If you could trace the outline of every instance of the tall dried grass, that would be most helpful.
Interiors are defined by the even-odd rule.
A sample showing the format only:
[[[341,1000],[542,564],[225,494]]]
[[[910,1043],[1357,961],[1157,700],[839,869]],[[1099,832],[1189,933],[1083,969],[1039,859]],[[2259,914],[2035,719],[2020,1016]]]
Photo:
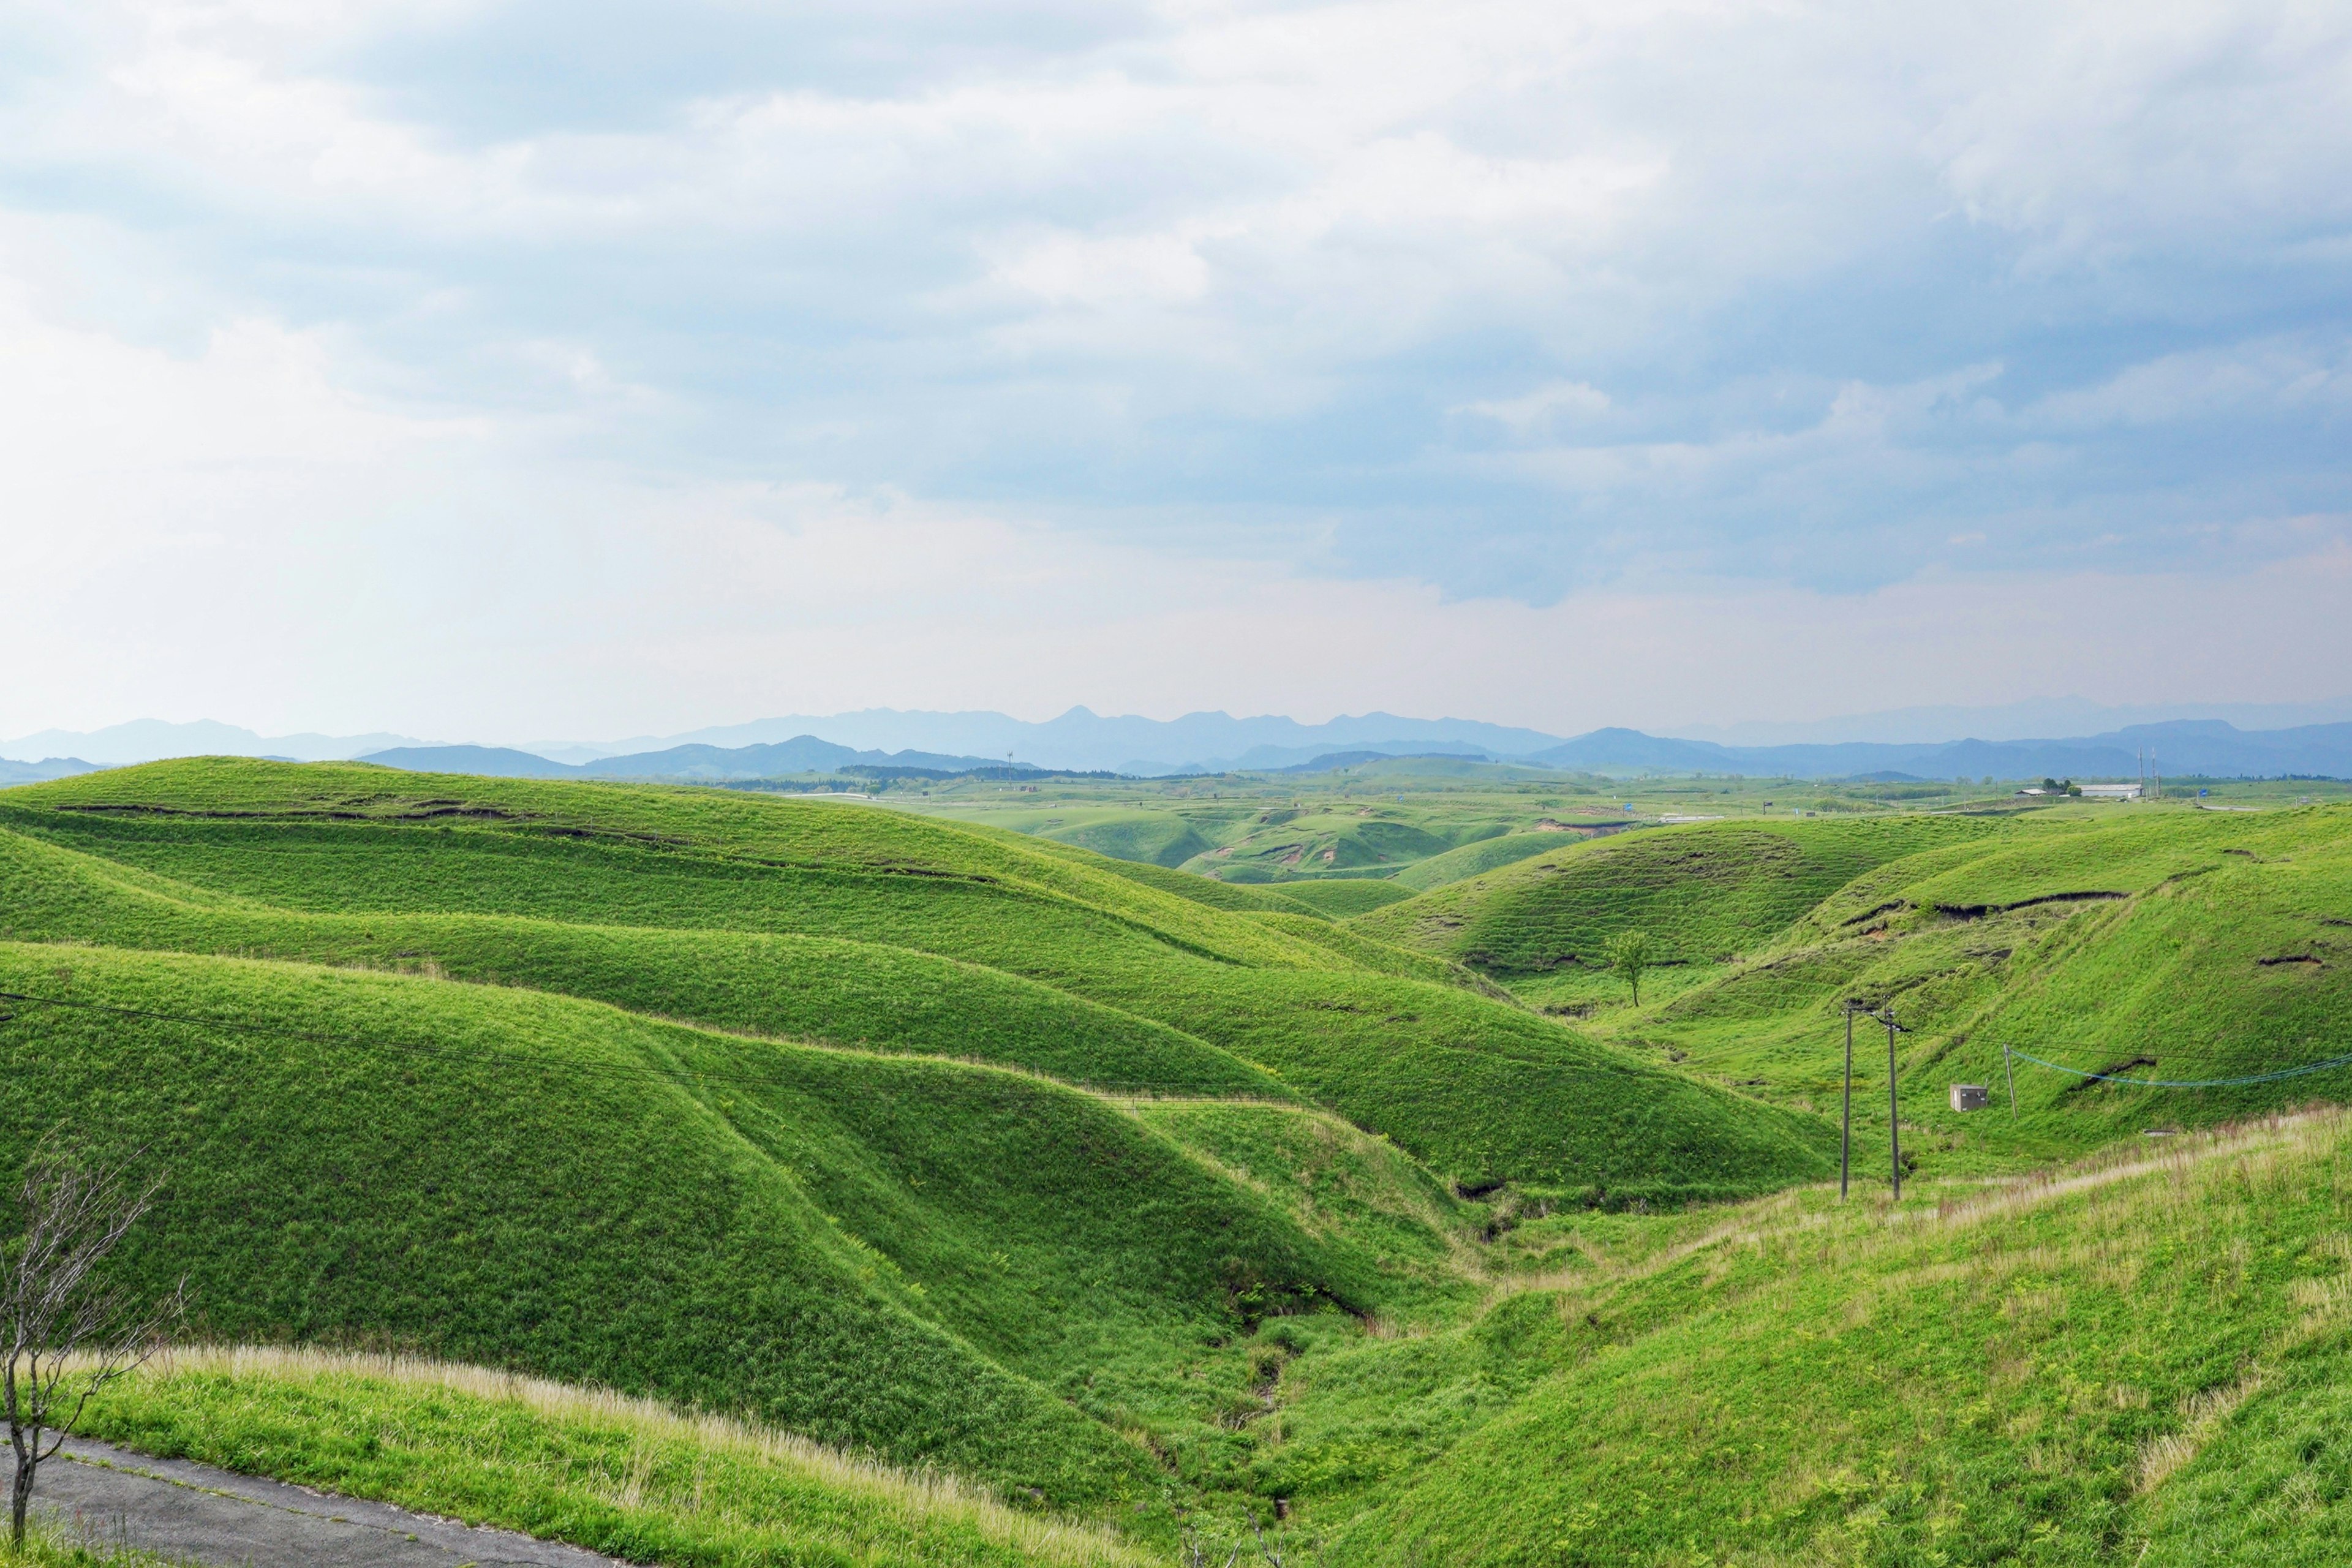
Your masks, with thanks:
[[[413,1386],[436,1386],[489,1401],[514,1402],[554,1422],[619,1430],[644,1446],[675,1441],[791,1471],[904,1517],[945,1516],[1043,1563],[1086,1568],[1139,1568],[1145,1559],[1103,1529],[1015,1511],[953,1476],[898,1468],[741,1418],[674,1409],[654,1400],[534,1378],[505,1371],[405,1355],[345,1352],[302,1347],[198,1346],[175,1348],[158,1360],[150,1375],[163,1377],[198,1372],[289,1382],[346,1376]],[[622,1481],[627,1506],[641,1505],[646,1464]]]

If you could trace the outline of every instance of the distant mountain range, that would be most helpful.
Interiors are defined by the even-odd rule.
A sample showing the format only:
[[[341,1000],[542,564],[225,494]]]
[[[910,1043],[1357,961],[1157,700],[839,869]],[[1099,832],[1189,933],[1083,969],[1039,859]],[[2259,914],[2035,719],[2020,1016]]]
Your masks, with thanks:
[[[37,762],[19,762],[0,758],[0,786],[34,783],[95,771],[96,765],[78,758],[47,757]]]
[[[104,767],[178,756],[203,755],[272,756],[298,761],[346,760],[385,748],[425,743],[410,737],[390,733],[336,736],[310,733],[267,736],[251,730],[207,720],[187,722],[139,720],[83,732],[51,730],[0,742],[0,757],[68,756]]]
[[[1623,728],[1598,731],[1528,755],[1525,760],[1558,768],[1599,772],[1696,772],[1832,779],[1884,773],[1924,779],[1982,778],[2011,779],[2047,776],[2136,778],[2144,752],[2167,774],[2352,777],[2352,721],[2247,732],[2221,721],[2181,721],[2133,726],[2090,737],[1991,742],[1972,739],[1939,743],[1855,742],[1731,748],[1706,742],[1658,738]]]
[[[1526,752],[1398,739],[1335,752],[1261,743],[1234,757],[1179,768],[1139,763],[1112,771],[1133,773],[1241,771],[1318,772],[1387,757],[1481,756],[1570,771],[1614,773],[1699,773],[1811,778],[2016,779],[2046,776],[2137,778],[2145,756],[2167,774],[2352,776],[2352,722],[2247,732],[2218,720],[2132,726],[2103,735],[2078,738],[1895,744],[1870,742],[1745,747],[1654,736],[1629,729],[1606,729]],[[568,764],[529,752],[474,747],[403,748],[373,754],[364,760],[411,769],[551,777],[662,778],[719,782],[836,770],[858,764],[962,770],[1005,763],[978,757],[913,751],[857,750],[805,734],[782,742],[728,748],[698,743]]]
[[[782,742],[732,748],[691,744],[570,764],[519,750],[466,745],[398,747],[367,754],[358,760],[409,771],[453,773],[507,777],[665,780],[680,782],[721,783],[839,771],[858,766],[919,769],[953,773],[1008,765],[1002,760],[912,751],[856,750],[803,734]]]
[[[559,742],[531,743],[523,749],[559,761],[577,763],[692,743],[731,749],[819,735],[837,745],[896,752],[904,750],[1018,761],[1046,769],[1118,772],[1143,775],[1280,768],[1340,750],[1466,754],[1520,754],[1559,743],[1563,737],[1540,731],[1459,719],[1417,720],[1376,712],[1309,725],[1278,715],[1236,719],[1222,712],[1193,713],[1166,721],[1131,716],[1102,716],[1078,706],[1050,721],[1035,723],[989,711],[940,712],[871,710],[826,717],[795,716],[600,745]]]
[[[1329,767],[1334,757],[1445,755],[1517,761],[1565,770],[1613,773],[1700,773],[1816,778],[1892,776],[1924,778],[2136,777],[2145,752],[2167,775],[2352,777],[2352,721],[2245,731],[2220,719],[2195,719],[2127,725],[2100,733],[2063,738],[1735,745],[1602,728],[1573,738],[1473,721],[1407,719],[1378,712],[1308,725],[1286,718],[1199,713],[1171,721],[1099,716],[1080,707],[1041,724],[989,712],[934,713],[871,710],[824,719],[780,719],[648,740],[642,744],[542,743],[520,748],[438,745],[398,735],[268,737],[211,721],[182,725],[146,720],[84,734],[52,731],[0,743],[0,756],[43,757],[41,762],[0,762],[0,784],[25,782],[163,756],[224,753],[320,760],[362,757],[393,766],[519,776],[641,778],[723,782],[877,765],[959,771],[990,765],[1146,775]]]

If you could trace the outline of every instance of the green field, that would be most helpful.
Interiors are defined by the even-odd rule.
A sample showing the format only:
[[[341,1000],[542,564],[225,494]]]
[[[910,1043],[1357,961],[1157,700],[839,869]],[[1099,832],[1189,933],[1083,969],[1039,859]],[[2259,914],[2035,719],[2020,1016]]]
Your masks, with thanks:
[[[1588,1031],[1796,1107],[1833,1110],[1845,1002],[1891,1007],[1903,1027],[1904,1111],[1921,1159],[1948,1169],[2084,1150],[2112,1137],[2260,1113],[2347,1088],[2334,1078],[2180,1092],[2093,1084],[2035,1065],[2018,1069],[2019,1121],[1994,1125],[1950,1111],[1946,1090],[1956,1080],[1995,1086],[2006,1102],[2010,1049],[2072,1068],[2176,1080],[2246,1077],[2352,1050],[2352,808],[2314,805],[2263,813],[2208,812],[2185,805],[2124,809],[2093,806],[2015,819],[1928,816],[1705,825],[1611,837],[1436,889],[1349,921],[1366,934],[1473,963],[1536,1005],[1570,1014]],[[1601,950],[1612,933],[1646,930],[1663,956],[1636,1009]],[[1864,1023],[1864,1059],[1885,1063],[1884,1037]],[[1881,1099],[1861,1109],[1885,1137]]]
[[[120,1261],[131,1281],[190,1274],[202,1339],[437,1357],[720,1414],[895,1465],[965,1477],[950,1521],[868,1507],[836,1457],[790,1481],[733,1470],[724,1528],[684,1508],[679,1478],[745,1464],[737,1437],[585,1436],[551,1419],[324,1363],[215,1361],[131,1385],[101,1415],[113,1436],[669,1562],[800,1561],[830,1531],[850,1562],[1171,1561],[1186,1525],[1230,1546],[1255,1516],[1287,1550],[1335,1564],[2331,1561],[2334,1459],[2307,1453],[2340,1352],[2340,1123],[2257,1120],[2344,1094],[2341,1073],[2189,1091],[2095,1084],[2029,1064],[2008,1113],[2003,1047],[2072,1067],[2179,1079],[2252,1076],[2352,1051],[2352,806],[2218,812],[2168,805],[1741,816],[1607,835],[1510,829],[1491,795],[1406,803],[1200,804],[1203,841],[1418,846],[1389,873],[1213,879],[1138,850],[1169,838],[1130,803],[1022,805],[1036,823],[740,792],[476,779],[213,759],[101,773],[0,794],[0,1135],[9,1162],[60,1117],[171,1172],[165,1201]],[[1894,1010],[1907,1187],[1886,1211],[1885,1036],[1863,1029],[1857,1202],[1836,1205],[1838,1051],[1847,1001]],[[1634,1007],[1602,944],[1638,929],[1661,958]],[[1117,1530],[1015,1543],[1041,1510]],[[1948,1089],[1990,1083],[1994,1110],[1953,1112]],[[636,1502],[612,1502],[645,1444]],[[351,1446],[397,1428],[398,1454]]]

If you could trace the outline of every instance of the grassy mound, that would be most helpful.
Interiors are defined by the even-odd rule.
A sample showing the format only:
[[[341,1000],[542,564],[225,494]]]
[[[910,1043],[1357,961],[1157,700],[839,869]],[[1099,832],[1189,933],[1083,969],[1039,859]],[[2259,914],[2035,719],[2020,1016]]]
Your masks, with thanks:
[[[1376,911],[1354,922],[1363,933],[1502,973],[1529,973],[1603,963],[1602,946],[1617,931],[1642,929],[1656,940],[1665,963],[1705,963],[1758,950],[1832,893],[1873,868],[1948,842],[1984,836],[1994,826],[1973,819],[1914,816],[1850,822],[1730,822],[1626,834],[1567,847]]]
[[[1412,889],[1389,879],[1349,878],[1304,879],[1281,884],[1284,896],[1316,911],[1335,918],[1343,919],[1365,913],[1412,896]]]
[[[1559,832],[1515,832],[1474,842],[1433,857],[1400,870],[1388,884],[1402,895],[1426,891],[1563,848],[1563,837]]]
[[[1175,868],[1214,847],[1190,821],[1171,812],[1134,812],[1088,813],[1083,819],[1037,829],[1038,836],[1081,847],[1115,859]]]
[[[1851,996],[1891,1004],[1904,1023],[1905,1113],[1920,1151],[1966,1165],[1979,1155],[2078,1151],[2111,1137],[2251,1115],[2352,1089],[2352,1072],[2184,1091],[2095,1083],[2028,1065],[2017,1068],[2018,1124],[2007,1123],[2004,1047],[2085,1070],[2178,1081],[2255,1076],[2344,1054],[2352,1039],[2352,811],[2328,806],[2259,816],[2176,811],[2106,822],[2012,823],[1997,836],[1894,861],[1839,890],[1762,955],[1628,1020],[1622,1026],[1726,1073],[1767,1079],[1772,1091],[1824,1105],[1833,1087],[1842,1002]],[[1954,1080],[1993,1085],[2004,1105],[1992,1123],[1950,1111],[1945,1091]],[[1881,1064],[1884,1041],[1865,1034]]]
[[[399,774],[375,769],[214,761],[122,770],[7,794],[0,827],[39,843],[0,862],[30,884],[101,861],[117,869],[107,911],[21,917],[23,935],[411,965],[588,996],[724,1027],[997,1059],[1091,1085],[1160,1092],[1311,1096],[1465,1181],[1517,1180],[1654,1194],[1751,1192],[1818,1173],[1823,1130],[1581,1039],[1491,996],[1456,967],[1297,915],[1223,910],[1169,893],[1083,852],[849,805],[697,792]],[[83,894],[19,900],[50,910]],[[83,858],[38,860],[41,845]]]
[[[1156,1465],[1047,1388],[1100,1367],[1148,1393],[1201,1336],[1223,1337],[1259,1310],[1376,1293],[1282,1212],[1097,1100],[1033,1078],[953,1063],[739,1040],[538,993],[234,960],[0,943],[0,989],[16,994],[0,1026],[0,1160],[9,1163],[64,1110],[171,1169],[169,1195],[126,1264],[150,1280],[188,1271],[204,1331],[216,1338],[383,1342],[755,1415],[822,1437],[1075,1502],[1145,1487]]]

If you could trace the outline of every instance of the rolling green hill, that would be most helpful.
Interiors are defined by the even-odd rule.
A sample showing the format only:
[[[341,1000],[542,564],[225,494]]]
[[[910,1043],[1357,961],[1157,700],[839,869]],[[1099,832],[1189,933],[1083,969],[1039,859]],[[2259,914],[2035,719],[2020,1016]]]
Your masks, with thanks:
[[[1351,878],[1298,879],[1282,884],[1282,896],[1322,914],[1341,919],[1363,914],[1412,896],[1412,889],[1400,886],[1396,880]]]
[[[35,911],[75,900],[49,886],[62,867],[105,864],[143,874],[92,905],[5,921],[21,936],[410,965],[592,997],[725,1028],[983,1056],[1101,1087],[1191,1093],[1304,1093],[1457,1177],[1664,1193],[1753,1191],[1817,1172],[1824,1130],[1591,1043],[1492,996],[1454,966],[1297,915],[1223,910],[1169,894],[1077,852],[850,805],[699,792],[402,774],[364,768],[212,762],[110,772],[0,796],[0,831],[80,858],[40,863],[28,847],[0,861],[36,886],[10,904]],[[121,908],[134,892],[155,919]],[[866,951],[894,950],[869,969]]]
[[[2190,1089],[2092,1082],[2027,1063],[2008,1114],[2003,1049],[2141,1079],[2252,1078],[2352,1053],[2352,806],[2228,815],[2172,806],[1705,823],[1521,848],[1501,835],[1419,861],[1493,864],[1379,908],[1356,878],[1237,887],[1057,842],[838,802],[214,761],[127,770],[0,793],[0,1155],[65,1115],[173,1169],[168,1203],[123,1262],[142,1281],[191,1270],[208,1336],[420,1352],[746,1415],[888,1458],[971,1475],[1018,1505],[1084,1510],[1172,1551],[1175,1506],[1198,1509],[1218,1562],[1255,1514],[1296,1560],[1343,1564],[2334,1563],[2352,1526],[2352,1473],[2336,1454],[2352,1320],[2342,1116],[2266,1117],[2346,1094],[2352,1070]],[[122,1428],[203,1446],[269,1432],[280,1468],[326,1443],[350,1474],[431,1507],[438,1464],[354,1458],[350,1433],[388,1419],[438,1444],[514,1417],[383,1386],[302,1393],[216,1378],[144,1382],[113,1406]],[[572,1471],[451,1471],[610,1543],[630,1530],[709,1562],[756,1561],[758,1518],[704,1520],[679,1479],[706,1461],[672,1448],[650,1512],[612,1504],[620,1439],[513,1426],[519,1453],[587,1447]],[[1888,1210],[1885,1037],[1864,1024],[1856,1200],[1834,1201],[1839,1049],[1849,1001],[1895,1012],[1906,1202]],[[913,1562],[997,1561],[1013,1531],[899,1514],[845,1523]],[[1635,1007],[1597,958],[1608,937],[1648,931],[1669,964]],[[1951,1111],[1954,1081],[1994,1085],[1994,1110]]]
[[[2147,1125],[2194,1125],[2270,1110],[2347,1087],[2296,1079],[2186,1092],[2097,1084],[2030,1065],[2019,1079],[2020,1123],[2013,1133],[1950,1111],[1945,1091],[1956,1080],[2008,1088],[2004,1046],[2078,1069],[2184,1080],[2257,1075],[2352,1050],[2352,928],[2328,922],[2352,919],[2352,815],[2336,805],[2259,814],[2099,807],[2021,818],[1913,817],[1706,825],[1633,834],[1575,847],[1373,911],[1347,929],[1475,962],[1528,999],[1577,1011],[1591,1030],[1798,1107],[1833,1110],[1846,1001],[1895,1009],[1914,1157],[1952,1163],[2075,1152]],[[1599,949],[1615,931],[1648,931],[1668,962],[1634,1009]],[[1884,1038],[1864,1026],[1864,1062],[1885,1062]],[[1883,1100],[1860,1109],[1884,1139]]]
[[[1077,1501],[1133,1489],[1151,1470],[1137,1451],[1049,1391],[1075,1352],[1064,1336],[1177,1320],[1210,1326],[1230,1316],[1235,1289],[1341,1296],[1356,1290],[1283,1215],[1089,1097],[1024,1076],[949,1063],[737,1040],[537,992],[239,960],[0,944],[0,985],[12,1016],[0,1031],[12,1092],[0,1108],[0,1137],[13,1152],[65,1113],[170,1169],[169,1195],[131,1254],[131,1271],[151,1282],[187,1272],[202,1332],[221,1338],[383,1342],[755,1414],[812,1434]]]
[[[1502,973],[1530,973],[1602,963],[1601,946],[1618,930],[1643,929],[1658,940],[1668,963],[1713,962],[1760,948],[1834,891],[1877,865],[1956,840],[1979,838],[1997,828],[1971,818],[1904,816],[1857,821],[1740,821],[1629,833],[1561,846],[1550,852],[1444,886],[1359,920],[1356,930]]]
[[[1839,1211],[1817,1198],[1767,1202],[1648,1260],[1580,1268],[1554,1286],[1511,1299],[1468,1330],[1411,1348],[1373,1343],[1299,1366],[1286,1390],[1297,1427],[1276,1461],[1310,1523],[1329,1499],[1328,1558],[1355,1565],[1796,1563],[2322,1564],[2342,1562],[2352,1535],[2352,1460],[2342,1426],[2352,1372],[2352,1247],[2343,1226],[2346,1121],[2336,1113],[2145,1154],[2136,1148],[2056,1180],[1946,1193],[1893,1221],[1883,1201]],[[1437,1458],[1408,1432],[1459,1431]]]
[[[2352,1051],[2352,814],[2337,806],[2252,816],[2181,811],[2119,818],[2015,823],[1985,840],[1892,861],[1838,891],[1764,952],[1624,1020],[1620,1029],[1798,1100],[1824,1103],[1843,998],[1891,1005],[1905,1025],[1906,1118],[1917,1121],[1925,1147],[1959,1136],[1963,1121],[1943,1101],[1944,1086],[1960,1079],[2005,1088],[2004,1046],[2075,1068],[2179,1081],[2257,1075]],[[2153,1126],[2195,1125],[2347,1093],[2342,1076],[2184,1091],[2098,1085],[2030,1065],[2018,1070],[2019,1137],[2054,1152]]]
[[[1255,1451],[1253,1331],[1272,1318],[1347,1336],[1379,1322],[1435,1321],[1472,1301],[1484,1210],[1454,1189],[1675,1201],[1768,1191],[1826,1170],[1827,1123],[1731,1093],[1540,1018],[1444,959],[1381,942],[1273,898],[1230,909],[1157,885],[1177,873],[855,805],[696,791],[410,775],[362,767],[209,761],[115,771],[0,795],[0,1157],[63,1118],[171,1168],[170,1198],[124,1267],[149,1282],[187,1270],[208,1338],[395,1347],[727,1410],[1067,1507],[1234,1483]]]
[[[1561,848],[1564,841],[1557,831],[1515,832],[1478,840],[1431,857],[1396,872],[1391,884],[1405,894],[1423,892]]]

